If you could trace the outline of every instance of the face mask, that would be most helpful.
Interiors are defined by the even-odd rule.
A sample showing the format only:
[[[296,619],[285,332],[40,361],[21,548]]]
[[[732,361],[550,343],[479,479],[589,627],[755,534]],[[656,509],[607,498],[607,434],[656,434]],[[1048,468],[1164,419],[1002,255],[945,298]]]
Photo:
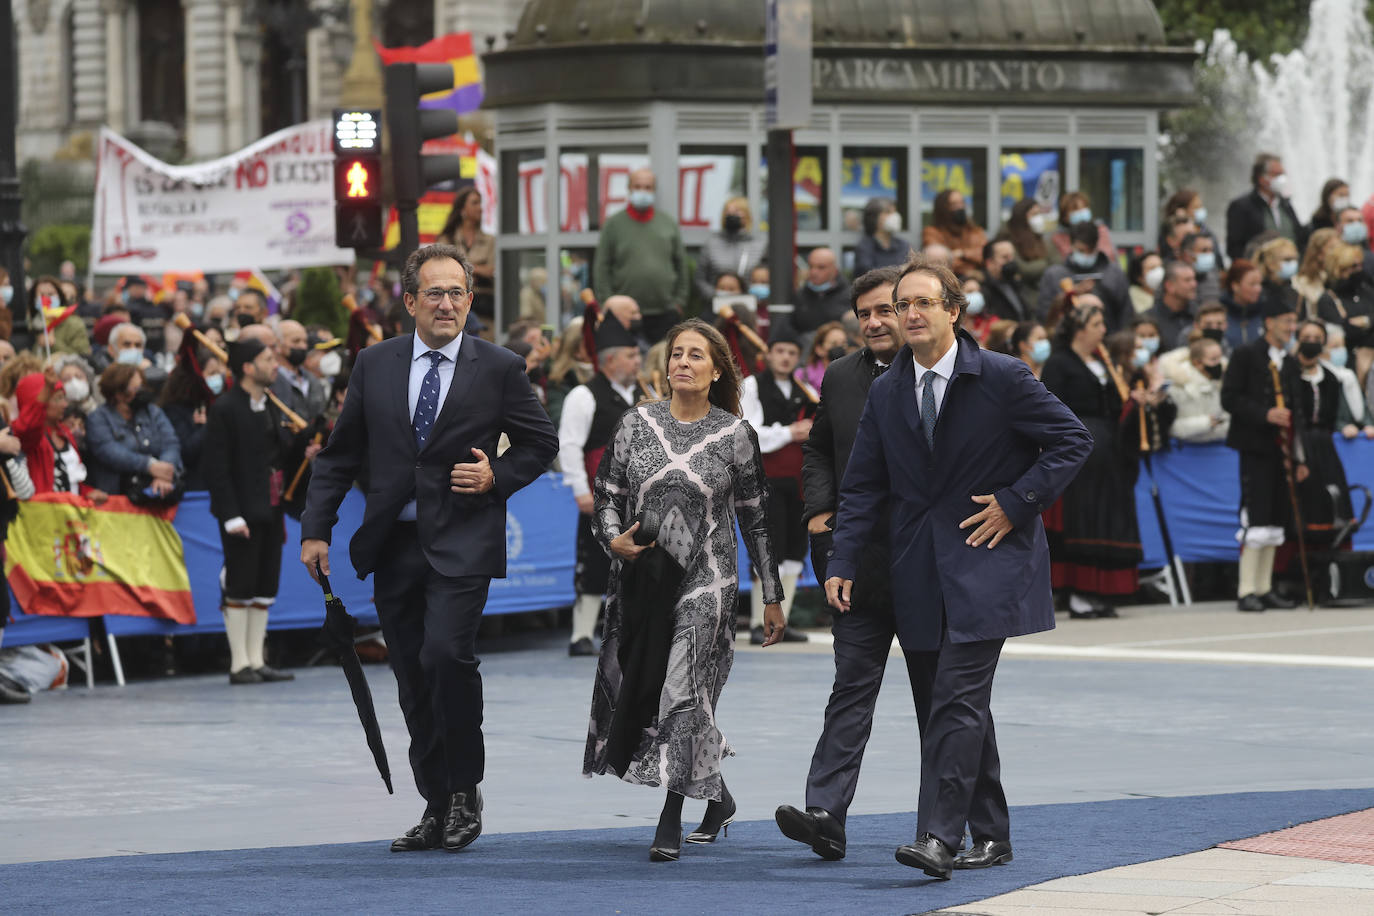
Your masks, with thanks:
[[[1051,350],[1051,343],[1047,338],[1038,340],[1032,345],[1031,352],[1032,361],[1038,364],[1043,364],[1049,357]]]
[[[329,351],[322,356],[319,365],[320,371],[323,376],[330,378],[336,377],[342,371],[342,357],[337,351]]]
[[[1214,253],[1210,252],[1205,252],[1197,255],[1195,265],[1195,270],[1200,274],[1209,274],[1215,269],[1216,263],[1216,258]]]
[[[362,289],[361,296],[363,304],[368,305],[372,305],[376,300],[377,295],[376,291],[369,287]]]
[[[1348,354],[1347,347],[1334,347],[1329,350],[1328,359],[1331,364],[1336,367],[1341,368],[1346,366],[1348,358]]]
[[[831,289],[834,285],[834,281],[831,281],[824,284],[817,284],[807,280],[807,286],[812,292],[819,293],[823,293]]]
[[[1205,223],[1208,215],[1207,211],[1205,207],[1199,207],[1193,211],[1193,221],[1200,226]]]
[[[1150,353],[1143,345],[1134,351],[1133,363],[1136,368],[1142,368],[1149,362]]]
[[[764,300],[768,299],[770,292],[770,286],[767,284],[754,284],[749,287],[748,293],[759,300]]]
[[[1043,234],[1046,227],[1044,214],[1037,213],[1029,217],[1028,224],[1031,231],[1037,234]]]
[[[900,213],[894,211],[886,215],[883,221],[883,226],[886,231],[893,234],[900,232],[902,229],[902,218]]]
[[[1014,260],[1003,265],[1000,274],[1003,282],[1011,284],[1017,282],[1020,276],[1018,268]]]
[[[287,361],[294,367],[299,368],[305,361],[309,352],[307,348],[293,348],[288,352]]]
[[[1068,214],[1068,221],[1070,225],[1075,225],[1092,221],[1092,213],[1091,209],[1086,207],[1074,211]]]
[[[203,318],[204,312],[204,305],[197,302],[191,302],[188,307],[188,312],[194,321],[199,321]]]
[[[629,204],[636,210],[644,211],[654,206],[655,200],[655,192],[647,190],[632,190],[629,195]]]
[[[236,301],[240,293],[240,288],[231,287],[227,292],[227,296],[231,302]]]
[[[639,336],[643,327],[643,323],[642,319],[633,319],[627,327],[632,336]]]
[[[950,212],[950,220],[956,225],[963,225],[967,223],[968,219],[967,209],[960,208]]]
[[[232,325],[223,329],[223,335],[226,341],[231,343],[236,341],[238,339],[240,330],[236,325]]]
[[[985,306],[984,294],[980,291],[966,293],[967,306],[966,304],[966,312],[971,315],[976,315],[981,313]]]
[[[1316,341],[1301,341],[1298,346],[1298,352],[1303,358],[1314,359],[1320,355],[1324,347],[1323,343]]]
[[[1280,174],[1270,178],[1270,191],[1274,194],[1283,197],[1287,197],[1288,181],[1286,174]]]
[[[1361,220],[1356,222],[1348,223],[1342,227],[1342,239],[1345,243],[1358,245],[1364,243],[1368,238],[1368,231],[1366,226]]]
[[[1143,280],[1147,288],[1152,290],[1158,289],[1164,278],[1165,270],[1164,266],[1157,266],[1146,271],[1143,276]]]
[[[743,220],[740,215],[731,213],[726,215],[723,222],[723,226],[726,233],[732,234],[737,233],[743,228]]]
[[[1291,279],[1297,272],[1299,262],[1295,259],[1281,261],[1280,268],[1280,277],[1284,279]]]
[[[1201,331],[1203,338],[1212,340],[1219,343],[1223,341],[1224,337],[1224,333],[1223,329],[1217,328],[1205,328]]]
[[[1333,213],[1349,208],[1351,201],[1349,195],[1332,198],[1330,207]]]
[[[151,394],[146,390],[141,388],[135,393],[131,399],[130,404],[131,409],[135,411],[140,411],[148,407],[151,402]]]
[[[1086,253],[1076,250],[1070,252],[1069,256],[1069,260],[1072,265],[1086,270],[1090,268],[1096,263],[1097,259],[1096,253]]]
[[[222,375],[216,374],[205,377],[205,382],[210,391],[216,395],[222,393],[224,386],[224,379]]]
[[[90,390],[89,385],[84,378],[73,378],[66,381],[63,387],[70,402],[77,403],[83,402],[90,396]]]
[[[143,359],[143,352],[137,348],[120,349],[115,360],[119,363],[129,365],[137,365],[141,363]]]
[[[240,313],[234,316],[234,320],[240,328],[246,327],[256,323],[255,316],[247,313]]]
[[[13,296],[13,286],[9,284],[6,284],[0,287],[0,298],[7,307],[11,303]]]
[[[1160,338],[1156,337],[1152,338],[1143,338],[1139,344],[1152,356],[1157,353],[1160,345]]]
[[[1222,379],[1223,373],[1223,367],[1220,363],[1215,365],[1207,366],[1202,367],[1205,375],[1214,381]]]

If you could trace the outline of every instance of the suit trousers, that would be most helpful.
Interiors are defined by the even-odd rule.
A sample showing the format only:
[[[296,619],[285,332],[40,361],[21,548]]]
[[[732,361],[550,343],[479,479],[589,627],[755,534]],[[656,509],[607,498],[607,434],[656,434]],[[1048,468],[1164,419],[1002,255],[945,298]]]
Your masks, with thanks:
[[[475,642],[491,579],[485,576],[447,577],[432,570],[420,546],[415,522],[397,522],[388,536],[388,548],[379,559],[374,574],[375,601],[399,691],[399,700],[411,739],[409,755],[418,791],[427,800],[427,814],[444,815],[450,793],[474,787],[484,776],[483,697]]]
[[[871,732],[875,706],[895,634],[895,621],[890,609],[858,609],[835,615],[832,627],[834,642],[835,679],[824,716],[824,725],[811,762],[806,789],[806,807],[822,807],[844,825],[848,809],[853,800],[865,748]],[[936,672],[937,652],[903,651],[918,723],[918,738],[925,730],[929,719],[931,691]]]
[[[967,822],[974,842],[985,840],[1009,841],[1009,815],[1000,777],[1000,765],[990,704],[992,684],[1004,639],[951,644],[946,631],[939,653],[927,725],[922,738],[920,791],[916,835],[930,833],[954,850],[961,847]]]

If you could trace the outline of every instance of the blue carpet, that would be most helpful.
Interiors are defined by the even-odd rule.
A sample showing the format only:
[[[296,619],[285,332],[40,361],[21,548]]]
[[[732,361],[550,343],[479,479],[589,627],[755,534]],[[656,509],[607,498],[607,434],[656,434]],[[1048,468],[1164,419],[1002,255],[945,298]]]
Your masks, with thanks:
[[[1374,805],[1374,789],[1342,789],[1217,795],[1019,807],[1011,812],[1016,861],[1010,866],[956,874],[951,882],[934,881],[893,861],[894,847],[910,840],[915,818],[907,813],[851,817],[847,859],[829,864],[781,836],[772,822],[738,822],[716,846],[685,847],[679,863],[653,864],[646,860],[651,831],[645,828],[487,835],[461,854],[429,853],[391,855],[384,842],[103,858],[0,866],[0,910],[78,913],[396,913],[814,914],[913,914],[968,903],[1047,880],[1192,852],[1220,843]]]

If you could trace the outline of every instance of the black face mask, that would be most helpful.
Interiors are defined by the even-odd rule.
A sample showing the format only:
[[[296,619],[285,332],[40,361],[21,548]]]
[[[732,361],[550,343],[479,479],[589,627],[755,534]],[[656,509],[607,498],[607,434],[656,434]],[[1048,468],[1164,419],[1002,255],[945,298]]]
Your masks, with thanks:
[[[1205,374],[1212,380],[1220,380],[1223,375],[1223,367],[1220,363],[1215,365],[1207,366],[1202,367]]]
[[[1018,267],[1014,261],[1005,263],[1001,270],[1001,278],[1005,283],[1012,284],[1017,282],[1020,276]]]
[[[288,352],[287,361],[294,367],[299,368],[305,361],[310,351],[306,348],[293,348]]]
[[[1317,341],[1301,341],[1298,346],[1298,351],[1301,356],[1308,359],[1313,359],[1319,356],[1324,348],[1324,344]]]
[[[962,208],[950,211],[950,220],[956,225],[963,225],[967,223],[968,219],[967,209]]]
[[[1336,291],[1343,294],[1352,294],[1358,289],[1361,284],[1362,276],[1360,272],[1356,273],[1338,280],[1333,286]]]
[[[729,214],[725,216],[723,224],[725,232],[731,234],[738,233],[743,227],[743,220],[741,216],[737,214]]]
[[[138,392],[133,395],[130,404],[131,409],[135,412],[140,411],[148,407],[151,403],[151,394],[146,390],[141,388]]]
[[[1224,330],[1217,328],[1206,328],[1201,331],[1203,338],[1215,341],[1221,343],[1224,339]]]
[[[827,353],[827,357],[830,362],[833,362],[844,357],[848,352],[846,348],[842,346],[837,346],[829,349]]]
[[[643,325],[642,319],[636,319],[631,321],[627,328],[631,335],[637,337],[640,335]]]
[[[239,313],[234,316],[234,319],[240,328],[246,327],[256,323],[255,316],[247,313]]]

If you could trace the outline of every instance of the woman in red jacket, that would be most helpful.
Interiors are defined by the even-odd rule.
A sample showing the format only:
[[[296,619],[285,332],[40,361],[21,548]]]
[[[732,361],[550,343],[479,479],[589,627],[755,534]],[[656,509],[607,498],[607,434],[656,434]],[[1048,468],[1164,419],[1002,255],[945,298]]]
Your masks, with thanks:
[[[16,388],[18,415],[11,424],[11,432],[20,440],[36,494],[55,492],[82,493],[98,503],[104,502],[108,495],[100,490],[85,487],[86,469],[79,455],[74,438],[62,421],[68,404],[67,396],[60,380],[54,375],[35,373],[22,377]]]

